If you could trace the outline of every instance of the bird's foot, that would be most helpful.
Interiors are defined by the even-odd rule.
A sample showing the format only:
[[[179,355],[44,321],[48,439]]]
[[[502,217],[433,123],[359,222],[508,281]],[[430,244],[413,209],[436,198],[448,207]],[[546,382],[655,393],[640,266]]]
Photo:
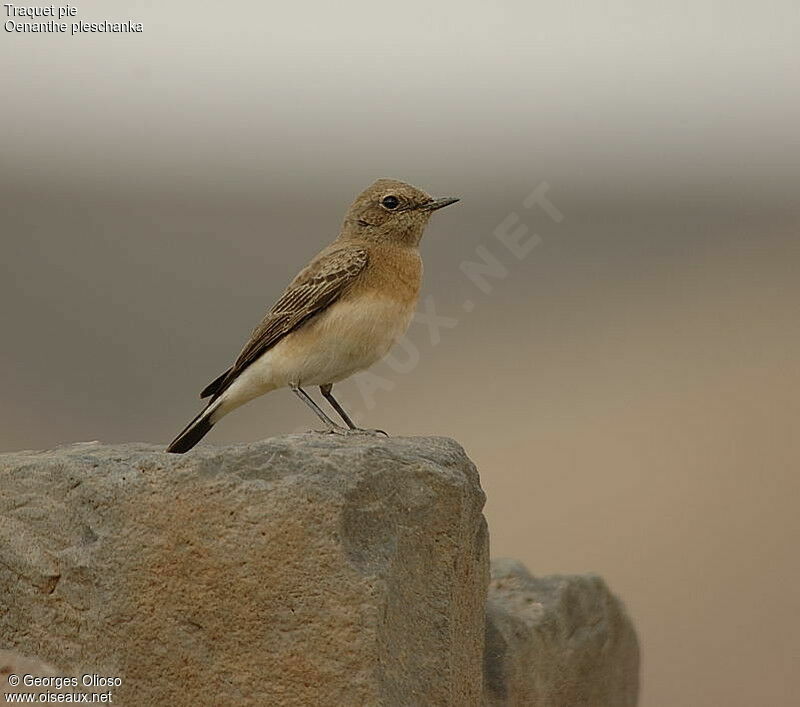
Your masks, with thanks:
[[[379,435],[383,435],[389,438],[389,434],[385,431],[381,429],[363,428],[355,428],[348,431],[356,434]]]
[[[310,431],[319,434],[333,434],[342,436],[355,435],[371,435],[375,436],[379,435],[390,436],[384,430],[376,429],[352,428],[348,428],[336,425],[338,426],[328,428],[324,430],[312,430]]]
[[[308,431],[309,433],[325,435],[334,434],[344,436],[352,431],[347,428],[338,425],[336,426],[331,426],[325,429],[313,429]]]
[[[353,435],[368,435],[372,436],[383,435],[387,437],[389,436],[388,433],[383,430],[379,429],[363,428],[354,427],[352,428],[343,428],[343,433]]]

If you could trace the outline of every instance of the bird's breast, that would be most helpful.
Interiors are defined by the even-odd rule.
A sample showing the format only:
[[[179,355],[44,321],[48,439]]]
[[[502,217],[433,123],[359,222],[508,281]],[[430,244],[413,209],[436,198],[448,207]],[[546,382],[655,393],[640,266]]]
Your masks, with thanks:
[[[268,355],[270,380],[277,385],[321,385],[340,381],[359,371],[364,370],[385,356],[407,329],[414,313],[420,286],[422,265],[418,253],[407,249],[375,248],[370,251],[368,267],[341,297],[280,341]]]
[[[338,382],[372,365],[386,355],[398,338],[404,334],[413,316],[416,302],[379,295],[362,295],[356,298],[345,297],[338,301],[281,341],[268,355],[271,378],[277,386],[293,384],[312,386]]]
[[[381,294],[364,294],[356,298],[344,298],[330,307],[320,318],[318,330],[327,347],[345,357],[350,357],[354,360],[364,360],[364,368],[385,355],[391,347],[407,330],[415,308],[415,302],[405,298],[401,299]]]

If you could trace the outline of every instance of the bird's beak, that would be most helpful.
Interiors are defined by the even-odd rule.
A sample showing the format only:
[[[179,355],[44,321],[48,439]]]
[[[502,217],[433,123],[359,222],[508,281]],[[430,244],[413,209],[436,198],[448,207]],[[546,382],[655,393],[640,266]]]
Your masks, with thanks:
[[[425,211],[434,211],[458,202],[461,199],[452,197],[434,199],[420,206],[419,209]]]

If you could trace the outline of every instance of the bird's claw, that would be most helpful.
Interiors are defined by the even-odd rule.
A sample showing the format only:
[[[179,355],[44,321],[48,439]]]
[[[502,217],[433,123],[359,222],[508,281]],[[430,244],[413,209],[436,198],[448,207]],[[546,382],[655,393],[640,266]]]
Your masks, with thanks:
[[[362,429],[360,428],[352,431],[359,432],[373,435],[377,435],[381,434],[385,436],[385,437],[389,437],[389,434],[385,431],[381,429],[372,429],[374,428]]]
[[[308,430],[308,433],[313,434],[327,435],[332,434],[340,435],[344,436],[348,434],[350,430],[346,428],[337,426],[338,427],[329,427],[325,429],[320,430],[316,429]]]
[[[380,429],[348,428],[337,426],[322,430],[313,430],[309,431],[319,434],[332,434],[344,436],[353,435],[377,435],[381,434],[389,438],[389,434],[385,431]]]
[[[381,434],[387,437],[389,437],[388,433],[383,430],[379,429],[367,428],[352,428],[344,430],[346,434],[350,434],[373,435],[373,436]]]

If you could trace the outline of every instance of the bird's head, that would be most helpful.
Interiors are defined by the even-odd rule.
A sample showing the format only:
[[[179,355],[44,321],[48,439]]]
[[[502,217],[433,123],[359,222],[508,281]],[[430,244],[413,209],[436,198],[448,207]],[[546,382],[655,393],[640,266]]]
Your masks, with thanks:
[[[342,228],[341,238],[389,242],[417,246],[430,217],[434,211],[459,201],[458,197],[434,198],[422,190],[403,182],[390,179],[379,179],[357,197],[350,207]]]

